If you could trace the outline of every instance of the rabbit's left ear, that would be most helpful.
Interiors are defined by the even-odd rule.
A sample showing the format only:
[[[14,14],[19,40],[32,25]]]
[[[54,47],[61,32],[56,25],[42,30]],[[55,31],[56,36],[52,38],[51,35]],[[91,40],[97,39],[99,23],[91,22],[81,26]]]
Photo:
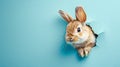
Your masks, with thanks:
[[[76,13],[76,20],[81,21],[79,22],[84,23],[86,20],[86,13],[85,13],[83,8],[81,7],[76,7],[76,11],[75,9]]]
[[[69,22],[73,21],[73,19],[70,15],[65,12],[61,10],[59,10],[60,15],[69,23]]]

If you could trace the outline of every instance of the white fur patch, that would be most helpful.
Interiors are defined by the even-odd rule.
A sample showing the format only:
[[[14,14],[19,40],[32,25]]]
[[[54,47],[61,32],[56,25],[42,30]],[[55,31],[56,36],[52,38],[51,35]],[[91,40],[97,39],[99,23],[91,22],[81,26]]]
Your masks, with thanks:
[[[94,34],[91,34],[90,40],[91,38],[90,42],[95,43],[95,38]]]

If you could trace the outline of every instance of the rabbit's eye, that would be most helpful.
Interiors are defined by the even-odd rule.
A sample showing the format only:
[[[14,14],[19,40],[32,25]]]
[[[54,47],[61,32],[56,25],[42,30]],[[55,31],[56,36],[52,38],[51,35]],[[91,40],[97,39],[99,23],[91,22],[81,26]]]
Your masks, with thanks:
[[[81,31],[79,26],[77,29],[77,32],[80,32]]]

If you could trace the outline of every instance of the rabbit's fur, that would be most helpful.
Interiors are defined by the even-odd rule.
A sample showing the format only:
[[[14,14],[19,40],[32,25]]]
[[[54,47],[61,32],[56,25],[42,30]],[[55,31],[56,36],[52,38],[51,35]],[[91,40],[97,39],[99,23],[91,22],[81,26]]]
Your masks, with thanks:
[[[91,27],[85,23],[87,17],[85,12],[83,8],[81,7],[76,7],[75,13],[76,11],[76,19],[74,19],[69,15],[63,11],[61,10],[59,10],[60,15],[65,19],[68,23],[66,30],[66,37],[65,35],[66,42],[70,44],[77,49],[80,56],[83,57],[88,56],[89,52],[90,52],[91,48],[95,46],[96,38],[97,34],[96,37]]]

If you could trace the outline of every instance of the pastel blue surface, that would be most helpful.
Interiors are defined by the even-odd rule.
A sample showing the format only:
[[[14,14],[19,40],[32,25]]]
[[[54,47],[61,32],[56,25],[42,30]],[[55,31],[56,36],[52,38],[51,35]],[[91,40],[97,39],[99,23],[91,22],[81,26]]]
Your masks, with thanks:
[[[120,67],[120,46],[119,42],[120,38],[120,32],[119,28],[120,24],[120,1],[118,0],[0,0],[0,67],[114,67]],[[58,10],[61,9],[67,12],[74,17],[75,17],[75,13],[74,11],[76,6],[80,6],[79,5],[83,6],[87,14],[87,23],[89,23],[93,28],[95,32],[99,34],[99,36],[97,40],[97,46],[93,48],[89,56],[83,59],[79,57],[76,50],[66,44],[64,38],[66,25],[67,25],[66,21],[64,21],[62,17],[58,14]]]

